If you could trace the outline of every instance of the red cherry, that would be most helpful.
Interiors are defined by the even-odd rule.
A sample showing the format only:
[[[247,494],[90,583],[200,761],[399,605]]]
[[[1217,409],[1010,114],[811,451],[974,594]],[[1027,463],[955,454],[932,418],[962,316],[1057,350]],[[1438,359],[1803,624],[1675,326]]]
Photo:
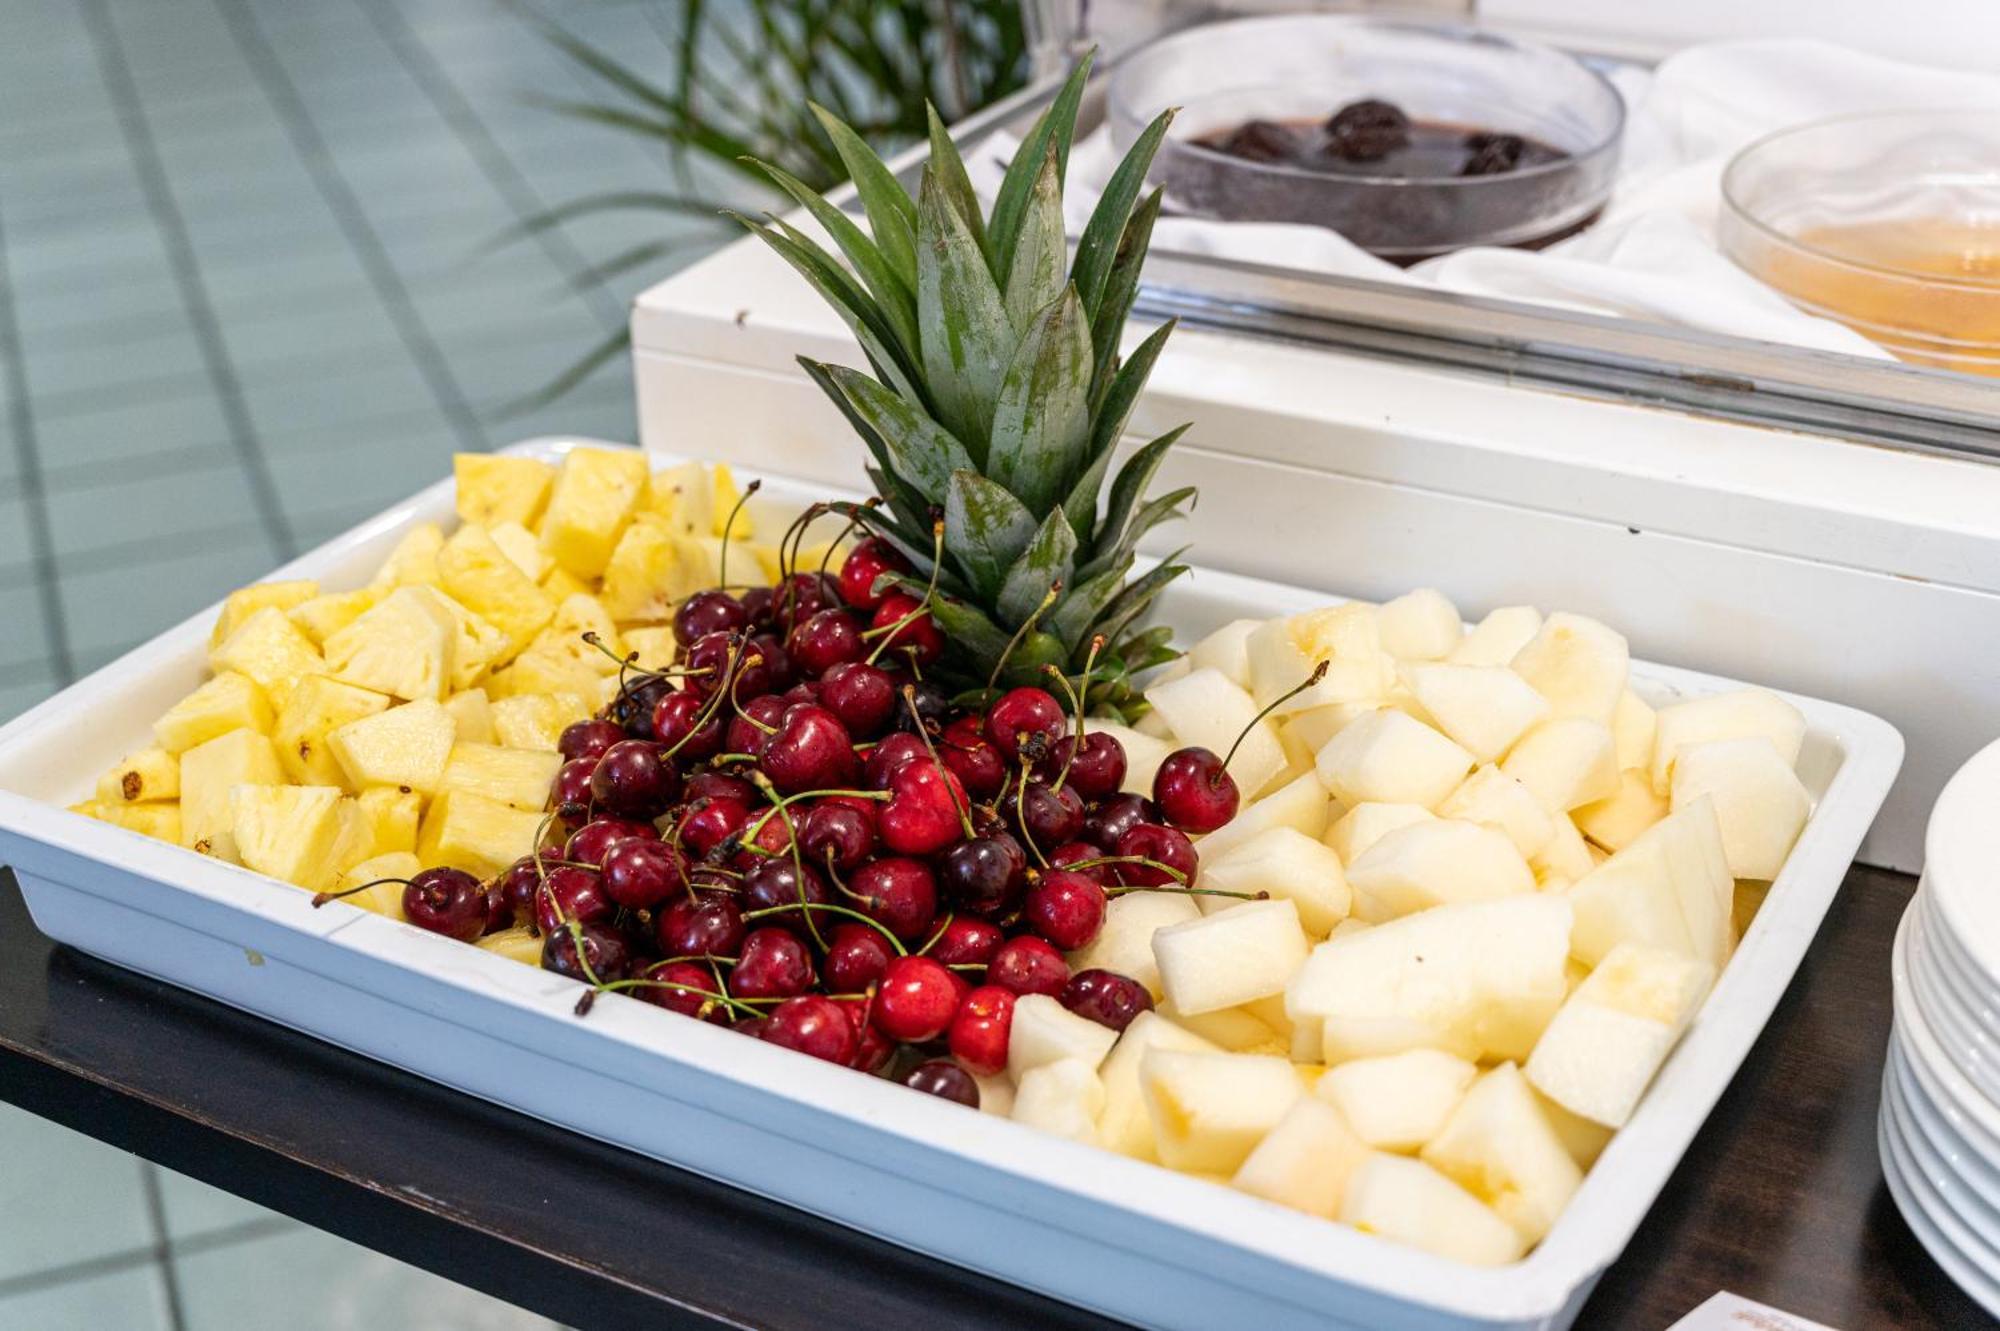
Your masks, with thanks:
[[[1086,946],[1095,939],[1102,926],[1108,899],[1103,887],[1087,875],[1067,870],[1051,869],[1030,882],[1024,906],[1024,915],[1029,925],[1060,950],[1073,951]]]
[[[1017,840],[1003,832],[959,842],[944,853],[938,861],[938,874],[945,894],[955,908],[988,917],[1001,917],[1018,905],[1026,886],[1027,856]]]
[[[869,751],[864,766],[864,779],[868,789],[887,790],[895,773],[905,766],[928,756],[924,743],[917,735],[905,732],[897,732],[886,737]]]
[[[876,841],[873,818],[849,805],[824,800],[811,806],[799,822],[797,836],[803,859],[816,867],[831,866],[836,872],[848,873],[861,864],[874,849]]]
[[[694,692],[676,691],[664,695],[652,711],[652,729],[655,740],[667,748],[674,757],[684,762],[700,761],[721,752],[725,731],[720,710],[709,712],[710,699]]]
[[[979,1088],[969,1072],[948,1059],[933,1059],[920,1064],[905,1076],[903,1084],[914,1090],[977,1110],[981,1103]]]
[[[825,996],[808,994],[787,999],[771,1012],[761,1034],[765,1041],[842,1066],[850,1065],[858,1049],[858,1037],[851,1019],[835,1002]]]
[[[1124,835],[1131,827],[1143,822],[1160,822],[1160,813],[1151,801],[1137,794],[1121,793],[1104,800],[1086,819],[1084,837],[1101,847],[1105,853],[1114,853]]]
[[[485,933],[491,913],[485,887],[468,872],[455,868],[441,867],[423,870],[409,879],[402,892],[402,908],[409,921],[426,930],[463,941],[471,941]]]
[[[886,1065],[898,1047],[876,1027],[870,1018],[873,1001],[873,994],[867,996],[834,999],[854,1027],[857,1037],[857,1049],[848,1066],[867,1073],[877,1072]]]
[[[1074,975],[1057,998],[1063,1007],[1110,1029],[1121,1032],[1140,1014],[1154,1007],[1151,994],[1138,980],[1112,971],[1092,968]]]
[[[955,915],[947,919],[927,954],[949,967],[968,965],[985,966],[1005,941],[1005,934],[996,924],[970,916]]]
[[[1047,853],[1050,867],[1071,870],[1083,873],[1102,884],[1106,878],[1104,870],[1110,866],[1092,863],[1102,859],[1104,851],[1088,841],[1070,841]],[[1084,864],[1090,864],[1088,868],[1077,868]]]
[[[1214,751],[1193,745],[1173,752],[1161,763],[1154,780],[1153,799],[1169,822],[1184,832],[1198,834],[1214,831],[1235,817],[1239,804],[1238,786]]]
[[[575,722],[565,728],[558,739],[557,749],[566,762],[587,759],[593,762],[614,744],[627,738],[622,728],[607,720],[593,718]]]
[[[766,694],[781,694],[796,682],[796,669],[779,636],[771,633],[758,633],[751,637],[744,652],[735,687],[738,701]]]
[[[813,966],[805,945],[796,935],[783,928],[767,927],[754,930],[745,938],[738,961],[729,974],[729,993],[740,998],[788,998],[802,993],[812,985],[814,978]]]
[[[945,645],[944,635],[918,598],[903,592],[891,592],[882,599],[871,620],[871,629],[888,629],[892,626],[901,625],[888,635],[884,655],[909,660],[919,667],[931,665],[941,656]]]
[[[774,590],[772,612],[779,627],[787,631],[823,610],[837,605],[839,595],[834,579],[829,575],[801,571],[793,574]]]
[[[876,584],[883,574],[909,572],[909,562],[891,545],[881,537],[871,536],[860,540],[848,554],[841,566],[838,578],[838,589],[841,597],[848,605],[864,610],[874,610],[880,605],[888,590],[886,586],[877,591]]]
[[[889,674],[878,666],[861,661],[847,661],[832,666],[820,677],[820,702],[838,717],[853,736],[867,738],[879,734],[897,714],[899,702],[894,681]]]
[[[678,850],[657,840],[628,839],[613,845],[606,853],[602,863],[601,878],[605,893],[616,903],[631,909],[650,909],[684,887],[686,880],[686,862]]]
[[[762,860],[743,877],[741,901],[747,911],[774,911],[778,913],[762,918],[762,922],[783,926],[808,938],[813,931],[800,904],[825,905],[831,900],[825,881],[810,865],[796,864],[787,857]],[[822,912],[817,923],[823,924],[826,917]]]
[[[861,637],[861,628],[849,612],[837,609],[826,609],[818,612],[792,629],[786,640],[786,648],[796,666],[809,677],[817,679],[834,665],[860,661],[871,650]]]
[[[985,728],[988,739],[1006,762],[1015,763],[1025,753],[1031,763],[1043,759],[1067,726],[1067,717],[1054,696],[1045,690],[1033,687],[1020,687],[1007,691],[985,713]]]
[[[580,824],[588,817],[591,801],[591,779],[596,766],[596,759],[580,758],[565,763],[559,770],[551,785],[550,805],[568,825]]]
[[[683,898],[674,902],[659,914],[656,924],[656,938],[661,950],[671,957],[736,956],[748,931],[734,897],[719,893],[709,893],[692,900]]]
[[[1007,1067],[1012,1018],[1017,996],[1008,989],[989,984],[973,989],[960,1006],[949,1028],[948,1039],[952,1054],[970,1071],[980,1076],[994,1076]]]
[[[534,917],[538,931],[545,935],[560,932],[567,920],[590,923],[606,920],[615,912],[615,904],[604,892],[599,874],[594,870],[564,865],[550,870],[537,893],[534,904]]]
[[[931,927],[937,911],[937,893],[935,880],[929,868],[921,861],[909,858],[885,857],[866,864],[851,877],[849,889],[860,909],[902,939],[913,940],[925,934]]]
[[[962,716],[946,726],[939,742],[939,756],[960,779],[967,792],[976,800],[989,800],[1000,792],[1007,777],[1006,764],[999,752],[986,738],[982,719],[976,716]]]
[[[1052,779],[1059,773],[1065,773],[1064,784],[1089,801],[1104,800],[1119,792],[1128,772],[1127,756],[1121,743],[1114,736],[1101,732],[1089,732],[1080,747],[1073,734],[1066,734],[1055,742],[1047,759],[1040,770]]]
[[[790,706],[783,714],[778,730],[766,740],[758,765],[779,790],[787,794],[849,786],[858,778],[858,764],[849,734],[832,712],[817,706],[802,704]]]
[[[718,589],[698,591],[682,601],[676,609],[672,624],[673,632],[678,645],[685,648],[709,634],[727,633],[745,628],[751,622],[746,606],[734,596]]]
[[[932,958],[912,955],[894,958],[886,967],[876,998],[871,1020],[891,1039],[904,1044],[921,1043],[936,1039],[949,1028],[958,1006],[958,993],[950,971]]]
[[[831,932],[822,968],[825,984],[834,991],[863,992],[880,979],[889,962],[897,953],[880,931],[868,925],[849,920],[836,925]]]
[[[654,964],[642,973],[643,978],[656,982],[635,987],[631,992],[644,1001],[677,1013],[715,1024],[727,1025],[730,1021],[729,1008],[719,999],[716,979],[707,968],[693,962],[670,961]]]
[[[633,962],[631,951],[623,935],[606,924],[581,924],[573,933],[568,927],[549,934],[544,938],[541,962],[543,968],[589,984],[604,984],[627,978]]]
[[[742,703],[739,710],[730,718],[725,733],[724,745],[729,752],[761,756],[770,740],[775,734],[784,714],[791,705],[777,695],[767,694]]]
[[[678,828],[680,843],[693,856],[705,856],[714,848],[738,833],[750,819],[751,813],[747,804],[735,798],[724,796],[697,799],[686,807]]]
[[[607,749],[598,761],[590,783],[595,806],[622,817],[651,818],[663,813],[679,792],[680,775],[659,744],[644,740],[623,740]]]
[[[995,985],[1020,995],[1035,993],[1055,996],[1059,994],[1070,978],[1069,966],[1060,952],[1043,938],[1023,934],[1010,939],[997,951],[988,966],[985,978],[988,985]]]
[[[691,803],[703,798],[733,798],[747,805],[757,803],[758,793],[749,781],[712,770],[703,770],[688,777],[683,794],[684,802]]]
[[[1036,846],[1054,846],[1073,840],[1083,833],[1086,817],[1084,803],[1073,787],[1065,786],[1059,788],[1036,781],[1028,781],[1018,792],[1017,798],[1009,803],[1019,818],[1022,831]]]
[[[581,827],[566,840],[560,858],[573,863],[600,866],[611,849],[621,842],[635,840],[658,840],[658,832],[650,822],[612,817],[599,817]]]
[[[1194,883],[1199,856],[1190,839],[1179,830],[1152,823],[1138,823],[1128,829],[1120,839],[1115,853],[1121,857],[1139,857],[1178,871],[1178,877],[1150,864],[1121,863],[1110,865],[1119,883],[1135,886],[1188,886]]]
[[[926,856],[942,850],[964,836],[963,812],[970,806],[957,777],[937,762],[927,758],[904,765],[890,779],[891,798],[878,815],[878,834],[884,846],[900,855]]]

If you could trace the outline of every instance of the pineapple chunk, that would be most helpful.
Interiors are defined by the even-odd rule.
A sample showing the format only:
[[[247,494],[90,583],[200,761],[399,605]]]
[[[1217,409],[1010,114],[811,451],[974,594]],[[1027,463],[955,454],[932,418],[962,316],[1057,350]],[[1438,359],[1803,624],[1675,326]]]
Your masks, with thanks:
[[[265,785],[240,785],[231,792],[233,836],[243,866],[314,892],[329,890],[359,855],[365,835],[357,809],[337,787]]]
[[[287,611],[318,596],[320,586],[310,579],[252,584],[229,594],[212,630],[208,644],[211,650],[226,640],[258,611],[267,608]]]
[[[407,880],[421,870],[421,863],[410,851],[394,851],[373,856],[354,865],[341,874],[337,886],[345,901],[360,908],[400,921],[407,919],[402,907],[403,884],[392,880]]]
[[[658,472],[650,478],[646,498],[647,511],[666,519],[675,533],[685,535],[713,535],[719,518],[714,512],[715,484],[707,475],[707,466],[699,461],[690,461]]]
[[[238,785],[277,786],[286,779],[272,740],[259,732],[242,727],[188,750],[181,758],[181,845],[235,863],[239,855],[233,835],[234,817],[229,792]]]
[[[96,788],[96,799],[107,804],[150,802],[178,799],[180,792],[180,765],[177,757],[158,747],[150,747],[132,754],[101,777]]]
[[[741,506],[744,491],[737,485],[732,471],[726,464],[716,463],[711,470],[713,500],[710,535],[733,540],[748,540],[753,537],[754,529],[750,516]]]
[[[563,655],[599,677],[618,674],[625,646],[603,604],[595,597],[579,594],[570,596],[558,608],[552,621],[535,641],[532,650],[551,659]],[[594,635],[601,648],[585,640],[585,634]]]
[[[458,867],[483,879],[495,876],[534,848],[544,820],[543,813],[518,809],[466,790],[446,790],[434,801],[422,824],[417,853],[424,865]]]
[[[506,748],[490,744],[460,741],[453,746],[443,777],[442,789],[469,792],[521,809],[540,811],[547,805],[551,786],[563,760],[558,752]]]
[[[507,522],[528,526],[533,524],[545,505],[556,469],[541,460],[514,456],[462,453],[454,455],[456,511],[463,522],[490,525]]]
[[[509,659],[523,650],[548,623],[555,610],[555,603],[507,554],[484,527],[469,524],[460,528],[438,553],[438,567],[443,589],[471,612],[488,621],[509,639],[500,659]]]
[[[163,841],[178,844],[182,841],[181,807],[175,802],[142,803],[93,800],[71,806],[70,811]]]
[[[363,790],[355,801],[368,826],[371,854],[378,856],[399,851],[409,852],[415,849],[423,798],[414,792],[387,786],[380,786]]]
[[[320,595],[291,608],[287,616],[312,642],[323,646],[327,639],[381,601],[386,593],[384,588],[366,587],[353,591]]]
[[[154,735],[161,748],[175,755],[241,727],[267,733],[273,724],[273,712],[262,690],[248,677],[233,671],[216,675],[167,711],[154,725]]]
[[[557,603],[574,594],[590,594],[593,590],[592,584],[576,577],[558,566],[551,566],[538,581],[543,590]]]
[[[455,671],[458,628],[455,618],[434,591],[423,587],[402,587],[326,640],[326,661],[331,673],[342,681],[407,700],[443,698]]]
[[[532,967],[540,968],[545,940],[522,925],[499,931],[476,940],[475,945],[485,950]]]
[[[459,740],[478,743],[494,743],[492,709],[487,692],[481,688],[474,688],[456,693],[444,701],[444,705],[456,722],[456,736]]]
[[[664,521],[644,515],[625,529],[603,572],[603,601],[611,616],[620,622],[661,622],[671,618],[674,602],[719,581],[721,544],[712,538],[689,537],[675,532]]]
[[[642,453],[578,448],[566,457],[557,475],[540,530],[542,546],[560,566],[581,579],[601,576],[648,483],[648,468]]]
[[[372,587],[383,588],[436,585],[438,579],[437,556],[444,543],[444,534],[436,523],[425,523],[410,530],[399,542],[371,582]]]
[[[489,696],[497,701],[524,695],[571,693],[586,699],[597,697],[601,675],[562,647],[539,642],[488,679],[486,686]]]
[[[662,670],[672,666],[677,652],[677,643],[672,630],[669,626],[628,629],[623,636],[627,656],[637,653],[634,665],[641,670]]]
[[[328,676],[315,674],[302,679],[279,713],[272,734],[280,762],[291,780],[306,785],[343,785],[344,773],[324,742],[329,732],[347,723],[385,711],[391,701],[386,695],[348,684]]]
[[[496,699],[492,706],[495,738],[502,746],[520,749],[554,750],[562,731],[573,722],[589,718],[590,710],[583,696],[572,691],[551,694],[523,694]]]
[[[488,530],[493,541],[528,578],[538,584],[552,565],[533,533],[519,523],[505,522],[491,526]]]
[[[456,634],[453,650],[453,669],[448,682],[448,691],[460,691],[474,686],[488,670],[504,659],[509,652],[510,640],[507,635],[484,618],[476,614],[442,591],[432,590],[431,594],[454,620]]]
[[[318,649],[279,608],[268,606],[255,612],[210,654],[210,664],[217,672],[234,671],[249,677],[261,687],[274,704],[282,707],[301,677],[322,672],[325,664]]]
[[[325,741],[355,789],[384,786],[415,791],[427,796],[439,792],[455,738],[455,723],[449,711],[436,702],[419,700],[340,726],[329,733]]]

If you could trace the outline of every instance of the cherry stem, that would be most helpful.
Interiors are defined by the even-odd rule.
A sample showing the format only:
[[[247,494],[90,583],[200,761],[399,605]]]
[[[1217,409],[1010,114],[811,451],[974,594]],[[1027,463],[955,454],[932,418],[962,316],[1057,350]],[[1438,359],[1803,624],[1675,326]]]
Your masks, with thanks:
[[[892,798],[890,792],[846,789],[831,789],[800,792],[787,796],[780,795],[775,786],[762,771],[752,771],[750,781],[773,802],[772,807],[764,812],[738,839],[745,843],[753,842],[769,819],[792,804],[802,800],[836,796],[852,797],[884,802]]]
[[[1096,858],[1079,861],[1062,867],[1073,870],[1077,870],[1111,864],[1139,864],[1169,874],[1177,884],[1187,883],[1187,874],[1170,865],[1142,856],[1108,855]]]
[[[315,893],[309,904],[316,909],[331,901],[338,900],[379,886],[396,883],[408,886],[409,880],[397,878],[382,878],[339,891]]]
[[[793,860],[797,879],[797,892],[799,904],[803,906],[808,905],[805,893],[806,886],[805,869],[797,828],[791,819],[789,808],[780,807],[779,811],[787,831],[787,847]],[[805,918],[809,933],[822,954],[827,950],[826,940],[822,937],[812,914],[807,911]],[[830,856],[833,847],[828,847]]]
[[[915,723],[916,731],[933,765],[939,773],[959,820],[966,839],[971,840],[976,836],[969,814],[969,808],[963,803],[950,769],[943,764],[917,707],[914,685],[905,685],[901,693]]]
[[[742,914],[742,918],[745,922],[801,909],[809,913],[813,911],[825,911],[851,918],[867,924],[883,935],[895,948],[899,955],[909,955],[908,950],[896,935],[879,921],[864,913],[851,908],[828,903],[814,903],[801,900],[796,906],[790,905],[768,907]]]
[[[727,561],[730,543],[733,536],[737,517],[751,496],[758,492],[762,483],[761,478],[751,480],[738,497],[726,520],[718,557],[717,580],[726,584]]]
[[[709,723],[715,719],[726,694],[733,696],[734,684],[748,646],[747,639],[740,639],[726,666],[722,685],[706,700],[685,734],[666,749],[663,758],[670,759]]]
[[[1071,702],[1076,720],[1076,736],[1071,750],[1051,786],[1052,790],[1060,791],[1078,754],[1083,748],[1086,738],[1083,717],[1082,700],[1059,668],[1053,664],[1045,664],[1042,669],[1058,683]]]
[[[927,613],[935,597],[941,572],[945,526],[940,518],[933,523],[933,557],[931,573],[923,595],[917,606],[890,625],[866,631],[861,635],[864,640],[872,634],[881,633],[882,639],[866,659],[867,664],[873,665],[880,656],[894,641],[902,629]],[[912,652],[912,666],[916,662]]]
[[[1041,616],[1049,610],[1061,596],[1063,589],[1063,581],[1057,578],[1052,584],[1040,603],[1016,630],[998,659],[985,687],[990,691],[996,689],[1008,661],[1026,637],[1034,628]]]
[[[948,913],[935,931],[917,951],[917,955],[926,955],[942,938],[952,922],[956,918],[954,914]]]
[[[789,583],[795,557],[794,551],[798,543],[802,542],[804,531],[820,516],[829,510],[823,502],[815,502],[800,513],[787,528],[779,543],[780,581],[786,590],[787,606],[790,602]]]
[[[1329,661],[1321,660],[1306,679],[1275,699],[1256,714],[1240,733],[1224,757],[1221,765],[1209,778],[1210,788],[1219,788],[1221,778],[1241,744],[1251,731],[1277,708],[1291,698],[1313,687],[1323,679],[1329,668]]]
[[[597,992],[621,992],[629,989],[650,988],[665,989],[700,997],[722,1004],[726,1008],[753,1016],[762,1015],[759,1009],[749,1006],[749,1002],[680,982],[638,977],[608,982],[589,991],[578,1001],[577,1016],[586,1015]]]
[[[1025,816],[1025,790],[1027,786],[1028,764],[1024,758],[1020,773],[1020,778],[1015,787],[1016,820],[1025,841],[1037,860],[1043,868],[1049,868],[1049,861],[1041,850],[1028,826]]]
[[[1191,895],[1210,895],[1246,901],[1268,900],[1270,893],[1261,890],[1255,893],[1245,893],[1183,885],[1178,886],[1121,884],[1104,889],[1107,896],[1112,896],[1141,891],[1160,891]],[[1169,870],[1167,865],[1154,865],[1160,870]]]
[[[822,578],[826,576],[833,555],[852,532],[862,525],[859,514],[848,517],[848,521],[839,534],[828,545],[817,574]],[[880,496],[872,496],[861,506],[865,509],[872,509],[882,502]]]

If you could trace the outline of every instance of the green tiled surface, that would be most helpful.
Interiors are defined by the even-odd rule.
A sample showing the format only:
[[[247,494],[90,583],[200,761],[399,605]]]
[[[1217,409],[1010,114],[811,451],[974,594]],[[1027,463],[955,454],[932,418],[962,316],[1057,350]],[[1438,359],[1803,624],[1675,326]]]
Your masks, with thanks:
[[[562,402],[509,416],[505,410],[623,323],[631,294],[699,252],[712,227],[628,215],[577,221],[530,239],[493,243],[529,213],[592,191],[668,184],[669,165],[643,143],[529,106],[530,95],[588,96],[592,85],[542,43],[515,8],[485,0],[0,0],[0,623],[0,719],[7,718],[278,563],[448,472],[451,451],[558,431],[629,439],[635,431],[627,370],[612,365]],[[12,1111],[0,1110],[0,1216],[42,1215],[36,1226],[0,1223],[0,1327],[88,1328],[522,1326],[546,1323]],[[547,0],[539,7],[636,66],[664,67],[663,0]],[[606,284],[590,266],[641,241],[672,236],[689,247]]]

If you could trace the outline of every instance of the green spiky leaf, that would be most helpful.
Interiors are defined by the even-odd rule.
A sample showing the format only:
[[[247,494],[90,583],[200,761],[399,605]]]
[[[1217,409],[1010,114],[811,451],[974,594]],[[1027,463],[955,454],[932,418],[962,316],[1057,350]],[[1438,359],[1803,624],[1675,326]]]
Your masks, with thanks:
[[[987,256],[987,244],[981,207],[958,149],[933,107],[927,107],[931,156],[927,170],[933,174],[944,198],[950,205],[976,243],[980,254]],[[921,203],[919,199],[919,243],[922,244]]]
[[[1144,445],[1128,459],[1120,469],[1114,481],[1104,517],[1098,529],[1098,538],[1091,557],[1096,558],[1114,547],[1121,538],[1167,452],[1189,427],[1182,425]]]
[[[851,421],[859,417],[882,443],[887,456],[886,466],[932,505],[943,505],[953,472],[972,470],[973,464],[964,447],[943,428],[871,378],[842,366],[820,365],[815,378],[825,377],[821,385],[841,395]]]
[[[856,187],[857,194],[868,217],[875,242],[891,265],[914,287],[916,279],[915,239],[917,219],[916,204],[882,161],[852,129],[825,108],[813,102],[810,108],[827,134]]]
[[[1004,282],[1011,279],[1015,257],[1044,159],[1053,151],[1058,197],[1066,176],[1068,154],[1074,135],[1076,117],[1094,60],[1094,52],[1084,55],[1054,100],[1037,121],[1016,152],[997,195],[988,233],[996,276]]]
[[[1086,647],[1090,627],[1121,590],[1134,561],[1129,555],[1124,561],[1093,576],[1086,575],[1081,583],[1068,592],[1049,617],[1048,629],[1067,644],[1074,657]]]
[[[1004,301],[1016,331],[1026,334],[1034,317],[1063,291],[1068,255],[1054,147],[1048,148],[1018,229],[1017,244],[1004,284]]]
[[[1151,234],[1162,204],[1163,192],[1156,189],[1140,204],[1124,230],[1103,296],[1093,316],[1093,343],[1098,353],[1092,381],[1093,403],[1105,398],[1115,379],[1121,333],[1138,292],[1144,258],[1150,244]]]
[[[939,626],[951,641],[956,642],[976,660],[989,662],[997,659],[1006,651],[1009,635],[966,601],[950,597],[938,597],[933,600],[931,611]]]
[[[842,317],[871,360],[891,377],[891,385],[914,402],[927,406],[929,402],[918,367],[908,360],[897,343],[895,332],[869,297],[839,264],[807,238],[786,233],[783,223],[766,225],[738,214],[732,214],[798,271]]]
[[[979,245],[947,197],[934,172],[927,168],[919,191],[918,316],[924,378],[931,388],[940,422],[965,445],[977,463],[984,463],[995,400],[1014,348],[1012,325]]]
[[[1062,503],[1080,540],[1089,540],[1098,515],[1098,503],[1103,484],[1143,385],[1177,322],[1170,320],[1143,341],[1114,377],[1111,388],[1097,408],[1090,447],[1090,460]]]
[[[1033,516],[1020,500],[999,484],[969,469],[951,475],[944,500],[947,551],[980,595],[990,601],[998,595],[1007,571],[1026,549],[1038,528]]]
[[[797,200],[833,239],[877,302],[877,306],[893,327],[906,354],[918,346],[915,294],[912,275],[908,280],[859,226],[798,178],[776,166],[759,164],[776,185]]]
[[[1018,496],[1031,511],[1046,512],[1065,493],[1090,430],[1088,379],[1092,356],[1086,315],[1073,287],[1068,287],[1037,316],[1018,348],[999,387],[986,462],[987,474]]]
[[[1066,585],[1072,574],[1077,546],[1075,536],[1060,511],[1054,511],[1044,520],[1026,549],[1006,574],[995,606],[1001,624],[1019,627],[1040,610],[1058,584]]]
[[[1121,242],[1153,158],[1173,118],[1173,108],[1155,117],[1114,171],[1079,242],[1072,278],[1087,309],[1094,315],[1098,311],[1121,247]]]

